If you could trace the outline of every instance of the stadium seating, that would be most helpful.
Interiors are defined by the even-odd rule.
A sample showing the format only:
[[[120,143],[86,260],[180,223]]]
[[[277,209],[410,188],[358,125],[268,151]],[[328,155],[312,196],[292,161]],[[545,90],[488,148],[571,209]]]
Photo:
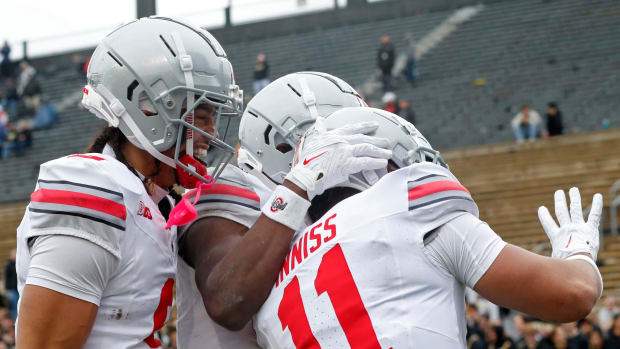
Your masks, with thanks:
[[[527,103],[544,115],[549,101],[556,101],[565,115],[565,130],[570,133],[572,126],[582,130],[600,130],[602,120],[608,118],[617,126],[617,115],[620,105],[620,42],[614,38],[620,37],[620,3],[616,1],[587,1],[577,0],[555,1],[521,0],[489,4],[422,59],[417,66],[421,79],[415,88],[404,87],[398,91],[399,96],[411,101],[417,116],[417,125],[433,144],[441,149],[511,140],[515,139],[508,123],[522,104]],[[476,86],[473,81],[479,78],[485,79],[485,84]]]

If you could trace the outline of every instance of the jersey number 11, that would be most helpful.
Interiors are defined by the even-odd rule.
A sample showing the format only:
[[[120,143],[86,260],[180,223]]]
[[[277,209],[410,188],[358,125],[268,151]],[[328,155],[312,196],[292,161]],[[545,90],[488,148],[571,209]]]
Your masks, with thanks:
[[[340,325],[352,349],[377,349],[381,348],[367,311],[364,305],[340,245],[337,244],[325,253],[319,266],[314,285],[318,295],[327,292]],[[283,330],[288,327],[296,349],[317,349],[321,348],[318,342],[312,333],[302,301],[299,282],[297,275],[285,288],[278,310],[278,314]]]

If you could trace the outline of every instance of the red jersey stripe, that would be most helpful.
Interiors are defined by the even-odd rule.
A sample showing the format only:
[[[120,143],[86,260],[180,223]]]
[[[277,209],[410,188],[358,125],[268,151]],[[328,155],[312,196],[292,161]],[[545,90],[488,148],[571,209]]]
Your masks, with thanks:
[[[75,155],[70,155],[66,157],[78,157],[82,158],[91,159],[99,161],[105,160],[106,159],[101,157],[89,155],[77,154],[73,154]]]
[[[445,180],[447,181],[440,181],[432,182],[414,187],[408,191],[408,195],[409,201],[415,200],[423,197],[429,195],[444,191],[448,191],[452,190],[465,192],[468,194],[470,194],[468,190],[457,182],[451,181]]]
[[[231,185],[215,183],[205,190],[201,191],[201,195],[230,195],[244,198],[259,202],[260,202],[260,197],[253,191]],[[183,196],[188,199],[192,199],[195,197],[197,188],[187,193]]]
[[[45,189],[40,189],[31,194],[31,201],[46,203],[51,203],[67,205],[80,207],[94,210],[125,220],[126,218],[126,207],[122,204],[111,200],[88,194],[63,190]]]

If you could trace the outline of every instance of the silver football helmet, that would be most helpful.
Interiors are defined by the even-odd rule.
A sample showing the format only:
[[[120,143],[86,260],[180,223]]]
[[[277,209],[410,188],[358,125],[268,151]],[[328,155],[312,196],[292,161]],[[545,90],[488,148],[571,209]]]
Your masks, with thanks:
[[[188,178],[182,185],[191,187],[201,180],[205,182],[214,180],[234,154],[234,149],[213,135],[194,125],[193,112],[198,106],[206,103],[214,107],[216,112],[215,129],[217,131],[222,115],[240,115],[243,109],[242,92],[235,83],[232,67],[223,49],[218,42],[209,32],[169,18],[159,17],[140,18],[109,33],[96,48],[90,61],[82,102],[87,109],[113,126],[118,127],[132,144],[149,152],[153,157],[174,168]],[[216,168],[209,181],[204,164],[196,159],[206,157],[203,149],[193,149],[194,131],[209,139],[209,152],[216,150],[223,152],[218,164],[211,164]],[[161,153],[176,145],[174,159]],[[186,155],[181,155],[181,147],[186,144]]]
[[[327,130],[331,130],[350,124],[370,121],[378,123],[379,127],[375,132],[369,135],[389,139],[389,149],[394,153],[388,164],[395,170],[412,164],[426,161],[441,165],[445,168],[449,168],[438,151],[434,150],[422,134],[416,129],[414,125],[399,116],[384,110],[366,107],[368,108],[345,108],[335,112],[325,118],[324,124]],[[349,176],[349,180],[340,186],[353,188],[362,191],[368,188],[375,183],[383,176],[388,173],[387,168],[378,170],[365,171]]]
[[[319,116],[324,117],[342,108],[367,106],[360,96],[349,84],[334,76],[318,72],[299,72],[287,75],[274,81],[264,88],[249,102],[240,122],[239,131],[240,148],[238,152],[238,165],[247,172],[252,173],[268,185],[272,187],[283,182],[284,178],[291,168],[295,147],[308,127],[310,127]]]

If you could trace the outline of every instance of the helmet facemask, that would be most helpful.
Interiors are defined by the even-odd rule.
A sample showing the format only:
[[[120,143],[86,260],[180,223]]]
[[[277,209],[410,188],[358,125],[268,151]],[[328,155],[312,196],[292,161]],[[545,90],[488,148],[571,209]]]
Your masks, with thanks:
[[[242,92],[235,83],[231,65],[221,47],[209,33],[170,19],[160,18],[143,18],[117,29],[106,37],[93,53],[88,74],[88,85],[84,88],[83,105],[113,126],[118,126],[131,143],[176,170],[182,185],[190,189],[200,182],[212,183],[234,155],[234,149],[218,138],[217,130],[222,122],[222,117],[240,116],[243,108]],[[194,115],[196,108],[204,104],[209,104],[215,109],[215,127],[212,135],[194,124]],[[198,134],[208,142],[208,152],[194,152],[194,139]],[[214,163],[215,170],[207,176],[206,163]],[[170,157],[162,154],[170,148],[175,147],[174,156]]]
[[[189,89],[181,86],[170,89],[169,94],[178,91],[184,91],[194,96],[194,103],[184,111],[180,118],[171,118],[164,116],[169,123],[178,127],[177,138],[175,145],[174,161],[180,183],[185,188],[194,188],[201,181],[205,183],[212,183],[220,174],[233,157],[235,153],[235,149],[223,141],[219,136],[218,131],[225,117],[230,123],[230,118],[240,114],[242,98],[240,94],[235,99],[227,96],[193,88]],[[213,134],[197,126],[195,115],[195,110],[206,104],[215,109],[213,116],[214,120]],[[207,139],[208,149],[204,150],[195,148],[195,132]],[[161,95],[155,99],[155,103],[162,105],[165,99]],[[207,174],[205,168],[210,165],[214,165],[211,173]],[[222,134],[225,139],[227,130]],[[185,151],[181,150],[185,144]]]

